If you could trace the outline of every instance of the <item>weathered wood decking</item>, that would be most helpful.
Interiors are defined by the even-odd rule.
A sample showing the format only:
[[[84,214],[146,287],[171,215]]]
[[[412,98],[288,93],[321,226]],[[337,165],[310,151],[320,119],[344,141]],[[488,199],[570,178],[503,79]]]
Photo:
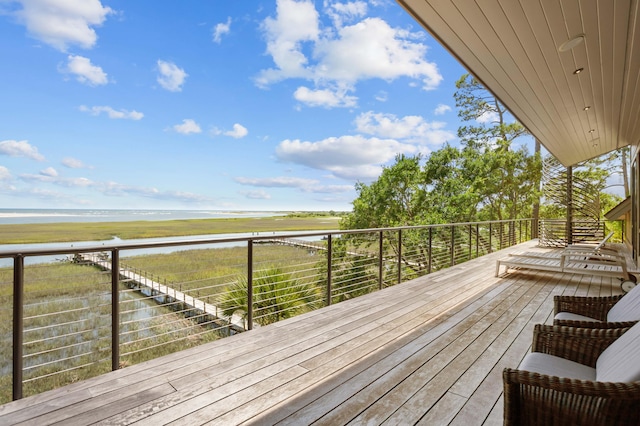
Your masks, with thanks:
[[[496,260],[506,254],[536,249],[531,242],[390,288],[275,324],[117,371],[5,405],[0,407],[0,424],[27,423],[41,425],[59,422],[66,424],[119,424],[154,425],[170,423],[187,425],[208,424],[252,424],[327,425],[358,424],[493,425],[502,423],[502,368],[516,366],[530,349],[533,324],[550,321],[554,294],[608,295],[621,293],[619,282],[616,278],[544,272],[513,272],[494,277]]]

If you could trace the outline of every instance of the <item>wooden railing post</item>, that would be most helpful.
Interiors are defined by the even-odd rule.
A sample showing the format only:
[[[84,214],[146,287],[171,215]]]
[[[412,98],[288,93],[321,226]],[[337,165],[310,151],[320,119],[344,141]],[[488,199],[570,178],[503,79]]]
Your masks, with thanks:
[[[112,250],[112,278],[111,282],[112,304],[112,332],[111,341],[112,351],[112,371],[119,369],[120,362],[120,344],[119,340],[120,332],[120,317],[119,294],[119,281],[120,273],[119,250],[117,248]]]
[[[379,285],[380,291],[383,287],[383,231],[379,231],[379,256],[378,263]]]
[[[473,225],[469,224],[469,229],[468,234],[469,232],[468,245],[469,249],[468,254],[468,260],[471,260],[472,258],[472,226]]]
[[[327,306],[331,305],[332,301],[332,234],[328,234],[327,245],[327,283],[326,294],[327,299],[326,304]]]
[[[253,326],[253,241],[254,240],[250,239],[246,242],[248,243],[247,247],[248,251],[247,260],[247,330],[252,330]]]
[[[402,280],[402,229],[398,229],[398,259],[397,270],[398,268],[397,275],[397,283],[400,284]]]
[[[13,390],[13,400],[17,400],[23,398],[23,339],[24,317],[24,256],[18,253],[14,258],[13,295]]]
[[[451,243],[450,262],[450,266],[454,266],[455,264],[455,227],[453,224],[451,227]]]
[[[428,248],[429,253],[428,262],[428,273],[431,273],[432,269],[432,247],[433,237],[432,233],[433,229],[432,227],[429,227]]]
[[[493,252],[492,241],[492,224],[490,221],[489,226],[489,253],[491,253]]]

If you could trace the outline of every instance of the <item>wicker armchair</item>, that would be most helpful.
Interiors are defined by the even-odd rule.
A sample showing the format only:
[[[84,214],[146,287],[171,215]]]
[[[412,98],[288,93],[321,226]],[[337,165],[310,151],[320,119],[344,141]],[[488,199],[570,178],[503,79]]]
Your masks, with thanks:
[[[536,325],[532,353],[526,356],[519,369],[505,369],[503,373],[504,391],[504,425],[640,425],[640,380],[640,357],[640,325],[632,328],[588,329],[543,325]],[[571,376],[571,369],[562,370],[564,363],[569,363],[563,360],[573,361],[580,368],[593,371],[596,379],[590,380]],[[539,370],[570,371],[570,374],[545,374],[539,371],[527,371],[524,367],[535,365],[534,354],[537,354]],[[633,377],[631,381],[619,380],[620,377]],[[623,339],[619,339],[625,332],[630,333]],[[558,359],[562,362],[553,365]]]
[[[628,294],[605,297],[554,296],[554,325],[559,325],[575,327],[602,328],[630,327],[640,320],[640,286],[636,286]]]

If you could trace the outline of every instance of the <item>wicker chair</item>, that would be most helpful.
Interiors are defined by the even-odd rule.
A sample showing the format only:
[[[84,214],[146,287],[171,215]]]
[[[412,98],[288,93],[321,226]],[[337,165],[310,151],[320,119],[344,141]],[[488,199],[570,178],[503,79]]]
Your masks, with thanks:
[[[640,320],[640,284],[632,289],[627,294],[605,297],[554,296],[554,325],[594,328],[607,328],[630,327]]]
[[[526,356],[518,369],[505,369],[503,373],[504,391],[504,425],[640,425],[640,352],[640,324],[630,328],[590,329],[543,325],[536,325],[532,352]]]

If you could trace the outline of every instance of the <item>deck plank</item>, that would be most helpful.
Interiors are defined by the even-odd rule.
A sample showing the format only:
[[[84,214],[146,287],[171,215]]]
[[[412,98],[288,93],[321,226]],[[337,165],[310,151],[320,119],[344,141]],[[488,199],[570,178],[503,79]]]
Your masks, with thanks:
[[[617,278],[551,272],[511,270],[495,278],[495,261],[512,253],[542,250],[531,243],[525,243],[400,285],[224,339],[193,348],[8,404],[0,407],[0,424],[63,422],[67,424],[181,424],[280,424],[285,425],[314,424],[448,424],[457,425],[502,424],[502,371],[506,366],[515,367],[530,350],[533,324],[552,322],[553,297],[560,294],[602,296],[622,293]]]

